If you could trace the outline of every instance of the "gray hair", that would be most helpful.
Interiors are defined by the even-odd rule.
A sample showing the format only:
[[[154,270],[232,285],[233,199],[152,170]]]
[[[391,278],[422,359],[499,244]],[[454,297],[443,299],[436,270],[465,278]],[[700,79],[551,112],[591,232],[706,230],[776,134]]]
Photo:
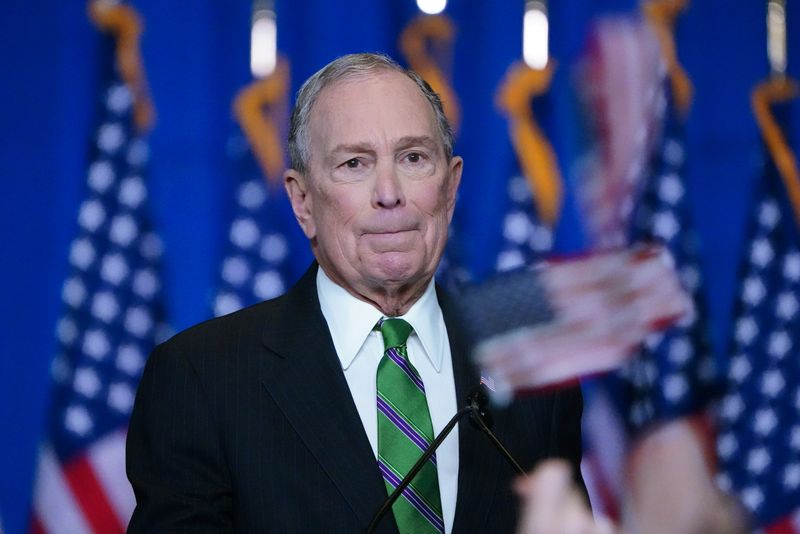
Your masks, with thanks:
[[[404,74],[416,84],[430,105],[433,111],[447,161],[452,158],[454,139],[452,129],[446,117],[441,99],[428,83],[415,72],[404,68],[387,55],[374,53],[359,53],[342,56],[331,62],[311,76],[299,89],[291,116],[288,143],[289,154],[292,168],[301,173],[307,173],[309,160],[308,125],[313,107],[322,91],[327,87],[339,81],[361,77],[383,71],[392,71]]]

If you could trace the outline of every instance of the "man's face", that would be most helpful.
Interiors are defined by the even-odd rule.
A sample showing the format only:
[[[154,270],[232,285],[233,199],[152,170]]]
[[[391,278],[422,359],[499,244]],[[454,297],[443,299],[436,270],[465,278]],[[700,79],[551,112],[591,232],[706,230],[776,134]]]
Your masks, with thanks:
[[[332,279],[357,296],[380,303],[382,294],[420,292],[434,273],[444,248],[462,167],[460,157],[447,162],[431,106],[414,83],[401,73],[388,71],[338,82],[322,91],[312,110],[309,122],[309,161],[306,175],[287,170],[286,181],[295,212],[321,266]]]

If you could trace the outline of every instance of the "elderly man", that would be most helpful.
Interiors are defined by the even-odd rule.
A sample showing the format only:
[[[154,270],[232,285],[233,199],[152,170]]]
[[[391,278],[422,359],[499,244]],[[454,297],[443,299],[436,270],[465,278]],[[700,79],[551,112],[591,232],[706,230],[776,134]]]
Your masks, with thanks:
[[[285,184],[298,222],[309,239],[317,261],[284,296],[190,328],[154,350],[139,388],[128,437],[128,473],[138,500],[129,531],[363,532],[389,493],[480,382],[449,298],[434,285],[433,276],[444,248],[464,162],[453,154],[453,138],[439,98],[423,80],[382,55],[356,54],[337,59],[312,76],[300,90],[292,116],[289,142],[292,168],[285,173]],[[463,423],[452,433],[379,525],[377,532],[512,532],[518,515],[512,485],[514,473],[479,431]],[[526,470],[546,457],[562,457],[578,473],[582,400],[579,389],[566,387],[522,399],[494,414],[494,431]]]

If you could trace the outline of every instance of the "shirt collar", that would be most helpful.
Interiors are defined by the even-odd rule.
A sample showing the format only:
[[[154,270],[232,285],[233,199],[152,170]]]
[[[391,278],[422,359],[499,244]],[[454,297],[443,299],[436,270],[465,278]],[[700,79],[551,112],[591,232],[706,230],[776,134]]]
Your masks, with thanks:
[[[373,328],[383,316],[382,312],[370,304],[355,297],[331,280],[320,266],[316,280],[321,310],[327,322],[337,354],[345,371],[351,365]],[[435,284],[432,279],[424,293],[401,318],[407,321],[414,329],[413,335],[418,337],[430,362],[437,372],[441,370],[446,332],[435,289]]]

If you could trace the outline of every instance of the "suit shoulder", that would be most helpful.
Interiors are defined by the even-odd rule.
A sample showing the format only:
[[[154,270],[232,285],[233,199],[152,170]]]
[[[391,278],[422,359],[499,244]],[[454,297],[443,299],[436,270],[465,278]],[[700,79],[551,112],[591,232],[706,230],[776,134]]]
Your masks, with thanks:
[[[283,297],[262,302],[225,315],[207,320],[190,327],[176,334],[156,348],[156,352],[177,352],[196,355],[211,353],[217,353],[225,348],[235,345],[239,346],[260,340],[265,324],[278,314],[282,303]]]

